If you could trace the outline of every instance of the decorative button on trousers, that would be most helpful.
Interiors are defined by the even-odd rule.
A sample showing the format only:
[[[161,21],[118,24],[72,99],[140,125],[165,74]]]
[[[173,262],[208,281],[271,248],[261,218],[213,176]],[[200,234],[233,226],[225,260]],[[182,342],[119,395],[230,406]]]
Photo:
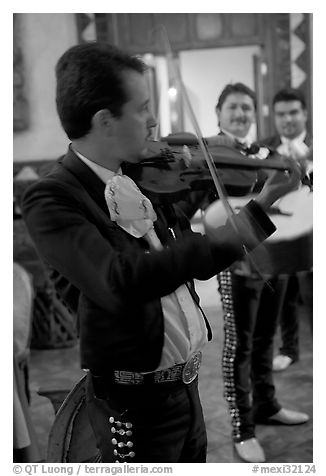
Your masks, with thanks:
[[[192,383],[186,384],[181,381],[151,385],[125,385],[115,384],[109,385],[106,398],[97,398],[94,394],[94,389],[91,375],[89,373],[87,385],[87,407],[90,420],[101,455],[102,462],[152,463],[195,462],[206,463],[207,439],[202,410],[198,392],[198,377]]]

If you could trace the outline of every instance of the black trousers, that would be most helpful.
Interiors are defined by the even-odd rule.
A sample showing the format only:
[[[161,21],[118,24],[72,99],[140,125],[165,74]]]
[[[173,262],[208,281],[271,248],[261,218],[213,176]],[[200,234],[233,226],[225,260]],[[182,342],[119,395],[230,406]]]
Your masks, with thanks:
[[[310,327],[312,333],[313,327],[313,274],[311,270],[306,272],[300,272],[294,275],[289,276],[287,288],[283,307],[280,316],[279,322],[281,331],[282,343],[280,350],[281,354],[289,356],[295,361],[299,359],[299,323],[298,308],[301,300],[306,309],[309,327]]]
[[[94,394],[94,383],[89,373],[87,385],[87,407],[90,420],[102,458],[102,462],[157,463],[196,462],[201,463],[206,462],[207,442],[206,432],[198,390],[198,378],[187,386],[181,382],[144,385],[129,385],[113,384],[108,386],[106,398],[97,398]],[[119,430],[126,433],[120,435]]]
[[[240,275],[226,271],[219,276],[219,290],[221,294],[224,313],[224,319],[225,337],[223,353],[223,371],[225,395],[229,407],[233,431],[233,437],[236,442],[250,438],[255,436],[255,423],[263,420],[276,413],[281,407],[276,398],[272,371],[273,349],[273,340],[276,329],[278,315],[284,299],[287,280],[276,278],[269,281],[269,285],[262,280]]]
[[[281,354],[289,356],[295,361],[299,359],[299,324],[297,312],[298,312],[299,290],[299,285],[297,275],[289,276],[285,297],[284,304],[279,317],[279,324],[280,326],[282,343],[280,349]]]

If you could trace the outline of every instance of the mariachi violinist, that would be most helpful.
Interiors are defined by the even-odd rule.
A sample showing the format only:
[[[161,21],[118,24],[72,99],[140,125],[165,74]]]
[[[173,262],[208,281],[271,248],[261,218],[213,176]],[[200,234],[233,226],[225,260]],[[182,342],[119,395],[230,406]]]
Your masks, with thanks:
[[[290,176],[277,172],[268,179],[261,193],[240,212],[236,220],[241,239],[229,223],[207,236],[192,232],[187,219],[176,205],[172,207],[174,218],[173,226],[160,207],[153,205],[132,180],[123,173],[125,163],[137,164],[146,154],[146,142],[155,123],[149,108],[149,95],[142,61],[107,44],[87,43],[70,48],[61,56],[56,67],[57,89],[56,94],[57,108],[62,126],[71,142],[67,153],[47,176],[27,190],[22,205],[24,218],[41,257],[52,269],[52,278],[58,292],[67,305],[77,314],[80,332],[80,349],[81,367],[88,369],[87,402],[90,419],[103,462],[205,462],[207,441],[203,415],[198,393],[198,373],[201,357],[200,350],[211,337],[210,326],[199,305],[199,300],[194,288],[193,279],[207,280],[243,256],[242,242],[251,250],[276,229],[264,212],[275,200],[298,185],[301,174],[300,168],[292,163]]]

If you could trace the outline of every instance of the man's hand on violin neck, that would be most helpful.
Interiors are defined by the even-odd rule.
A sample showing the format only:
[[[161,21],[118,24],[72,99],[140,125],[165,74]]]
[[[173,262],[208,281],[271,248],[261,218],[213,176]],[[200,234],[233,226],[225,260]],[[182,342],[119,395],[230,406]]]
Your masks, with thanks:
[[[268,172],[268,178],[265,183],[263,188],[256,198],[256,201],[265,211],[277,200],[288,193],[299,188],[303,174],[302,168],[300,166],[297,162],[291,159],[285,159],[288,163],[289,167],[287,171],[278,171]]]

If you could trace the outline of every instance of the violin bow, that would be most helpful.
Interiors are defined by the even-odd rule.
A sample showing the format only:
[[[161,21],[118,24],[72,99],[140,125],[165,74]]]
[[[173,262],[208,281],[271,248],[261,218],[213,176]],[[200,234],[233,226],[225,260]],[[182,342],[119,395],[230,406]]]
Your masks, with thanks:
[[[240,238],[242,243],[242,247],[245,255],[261,279],[272,289],[272,287],[268,280],[262,275],[256,263],[243,242],[243,238],[234,218],[235,218],[236,214],[227,199],[227,194],[223,183],[221,179],[212,156],[208,149],[208,146],[202,135],[199,125],[190,102],[188,94],[182,78],[180,70],[173,57],[173,53],[167,33],[166,29],[164,25],[158,25],[157,30],[161,30],[162,37],[165,47],[166,55],[178,84],[180,89],[181,95],[184,101],[200,147],[210,172],[215,187],[219,197],[223,205],[232,227]]]
[[[226,193],[224,185],[221,180],[213,159],[208,149],[206,141],[204,141],[198,122],[192,108],[187,91],[182,78],[180,70],[173,57],[173,52],[168,37],[166,29],[164,25],[160,25],[156,28],[160,29],[165,47],[166,55],[179,86],[181,94],[186,105],[189,117],[195,130],[195,134],[204,157],[212,177],[216,190],[224,205],[227,213],[230,219],[234,215],[234,211],[226,198]]]

